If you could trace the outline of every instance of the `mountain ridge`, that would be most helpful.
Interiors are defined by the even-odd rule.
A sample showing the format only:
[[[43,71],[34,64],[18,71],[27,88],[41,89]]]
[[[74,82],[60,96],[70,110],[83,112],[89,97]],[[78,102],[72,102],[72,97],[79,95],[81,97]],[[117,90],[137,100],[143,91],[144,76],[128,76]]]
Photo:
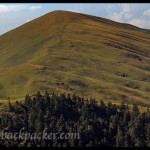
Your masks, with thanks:
[[[107,18],[105,18],[98,16],[91,15],[77,12],[70,11],[64,10],[56,10],[52,11],[40,16],[41,17],[38,17],[32,20],[17,27],[1,35],[0,36],[2,36],[8,33],[8,32],[12,32],[12,31],[17,29],[27,24],[31,23],[31,22],[39,19],[44,17],[48,17],[48,15],[52,15],[53,12],[53,14],[59,16],[57,15],[62,15],[62,13],[67,14],[65,15],[72,14],[73,18],[75,16],[73,15],[83,16],[89,18],[94,19],[102,23],[103,22],[107,22],[107,23],[111,21],[110,25],[114,23],[117,24],[119,25],[117,26],[125,25],[128,29],[132,29],[130,30],[137,28],[135,29],[145,31],[149,33],[150,31],[149,29],[147,29],[141,28],[131,24],[118,22]]]

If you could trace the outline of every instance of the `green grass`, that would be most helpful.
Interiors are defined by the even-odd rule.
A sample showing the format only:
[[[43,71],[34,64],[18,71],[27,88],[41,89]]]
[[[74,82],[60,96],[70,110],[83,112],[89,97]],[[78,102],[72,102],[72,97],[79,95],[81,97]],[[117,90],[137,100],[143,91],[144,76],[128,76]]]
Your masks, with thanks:
[[[0,36],[0,97],[4,99],[8,97],[12,99],[23,97],[27,94],[32,94],[39,90],[43,92],[47,89],[50,93],[52,92],[61,93],[62,92],[79,94],[89,98],[94,97],[98,100],[120,102],[124,100],[130,101],[131,103],[135,101],[150,104],[150,90],[149,86],[150,80],[150,71],[146,69],[140,69],[150,65],[150,52],[149,48],[150,46],[149,41],[150,37],[149,30],[144,30],[134,27],[134,31],[130,26],[123,24],[119,24],[110,20],[104,19],[96,20],[92,17],[76,13],[62,12],[53,12],[30,22],[12,31]],[[142,58],[142,61],[132,58],[126,56],[130,53],[135,54]],[[81,83],[81,85],[69,83],[73,80]],[[128,77],[122,77],[122,73],[126,73]],[[62,23],[62,17],[64,21]],[[82,84],[85,85],[83,88]]]

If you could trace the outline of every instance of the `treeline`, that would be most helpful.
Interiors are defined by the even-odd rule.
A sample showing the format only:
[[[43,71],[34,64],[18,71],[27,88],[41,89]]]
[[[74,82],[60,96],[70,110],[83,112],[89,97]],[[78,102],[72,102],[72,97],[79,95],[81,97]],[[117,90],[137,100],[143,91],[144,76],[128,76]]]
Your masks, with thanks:
[[[132,109],[129,109],[128,105],[123,103],[120,105],[113,104],[110,102],[106,104],[102,101],[99,103],[94,99],[85,99],[82,97],[76,95],[64,94],[57,95],[53,93],[51,96],[45,91],[45,95],[41,95],[39,91],[33,98],[28,95],[26,95],[24,104],[18,102],[12,105],[9,100],[8,110],[0,114],[0,128],[1,134],[5,127],[8,133],[14,133],[19,132],[23,127],[25,132],[32,133],[40,133],[46,128],[48,133],[79,133],[80,137],[79,139],[54,139],[50,140],[46,139],[38,139],[34,140],[28,139],[23,143],[21,139],[17,140],[13,139],[0,139],[0,146],[22,147],[105,147],[150,147],[150,113],[148,108],[147,111],[148,112],[140,113],[138,107],[135,103]]]

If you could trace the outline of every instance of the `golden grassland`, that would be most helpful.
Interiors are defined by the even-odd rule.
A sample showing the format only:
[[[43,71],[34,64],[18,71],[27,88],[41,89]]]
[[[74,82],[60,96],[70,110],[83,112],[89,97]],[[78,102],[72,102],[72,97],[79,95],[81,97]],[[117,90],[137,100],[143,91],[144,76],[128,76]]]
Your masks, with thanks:
[[[54,11],[32,21],[5,34],[0,37],[0,98],[5,100],[8,96],[12,99],[23,97],[27,94],[33,95],[32,94],[39,90],[42,92],[46,91],[60,93],[64,92],[73,94],[74,93],[81,95],[88,98],[92,97],[98,100],[121,102],[121,101],[136,102],[134,101],[150,104],[150,30],[145,30],[129,25],[118,23],[110,20],[82,14],[64,11]],[[0,103],[4,103],[1,99]]]

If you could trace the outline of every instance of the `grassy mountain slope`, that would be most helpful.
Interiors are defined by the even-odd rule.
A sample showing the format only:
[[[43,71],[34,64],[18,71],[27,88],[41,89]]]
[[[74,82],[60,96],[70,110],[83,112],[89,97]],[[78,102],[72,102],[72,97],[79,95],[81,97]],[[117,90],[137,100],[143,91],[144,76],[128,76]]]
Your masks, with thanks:
[[[38,90],[42,91],[49,90],[47,91],[77,93],[86,97],[94,97],[99,99],[117,101],[124,100],[131,101],[140,101],[146,103],[150,103],[150,43],[149,45],[150,37],[150,30],[141,29],[131,25],[118,23],[110,20],[73,12],[63,11],[54,11],[45,15],[23,25],[1,36],[0,37],[0,95],[3,99],[8,96],[12,98],[24,96],[27,93],[31,94]]]

